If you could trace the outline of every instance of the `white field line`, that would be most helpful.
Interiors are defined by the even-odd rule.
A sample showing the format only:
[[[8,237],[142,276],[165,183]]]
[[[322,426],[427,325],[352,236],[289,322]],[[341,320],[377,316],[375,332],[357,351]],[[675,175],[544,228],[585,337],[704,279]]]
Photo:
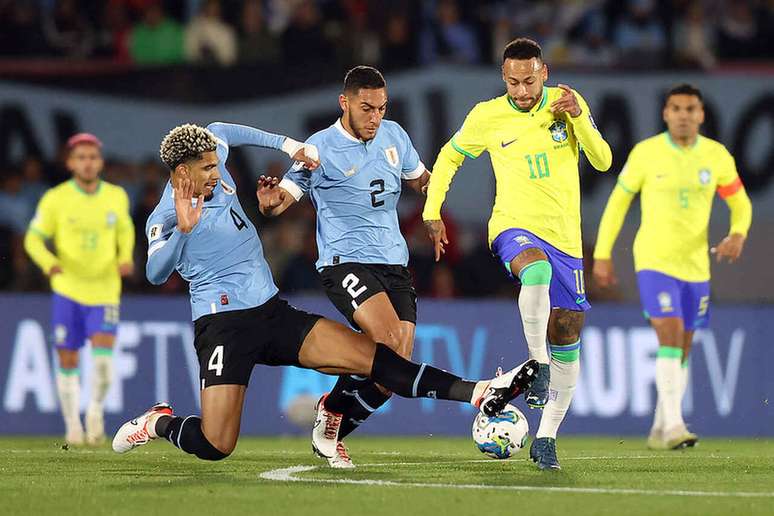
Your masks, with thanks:
[[[260,474],[260,478],[272,481],[335,484],[363,485],[385,487],[403,487],[457,489],[487,490],[564,493],[664,496],[705,497],[764,498],[774,498],[774,492],[730,492],[708,491],[674,490],[660,490],[605,488],[562,487],[514,485],[460,484],[401,482],[378,480],[341,478],[337,479],[299,478],[295,474],[317,470],[320,466],[310,466],[300,465],[268,471]],[[427,462],[423,463],[402,463],[407,465],[420,464],[434,465],[443,463]],[[498,463],[491,460],[459,461],[460,462],[485,462]],[[388,465],[401,465],[401,463],[392,463]]]

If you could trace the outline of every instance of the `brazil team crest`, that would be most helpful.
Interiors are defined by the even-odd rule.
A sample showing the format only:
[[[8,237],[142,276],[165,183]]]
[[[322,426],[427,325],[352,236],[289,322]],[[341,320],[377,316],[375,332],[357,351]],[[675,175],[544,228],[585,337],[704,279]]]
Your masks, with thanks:
[[[399,157],[398,152],[395,146],[391,146],[383,150],[387,159],[391,166],[397,167],[399,163]]]
[[[109,213],[108,211],[106,218],[106,222],[108,227],[111,227],[115,225],[117,221],[117,216],[115,212],[111,211]]]
[[[567,129],[565,122],[560,120],[556,120],[548,128],[550,133],[553,140],[560,143],[565,141],[568,137]]]
[[[710,183],[711,179],[711,171],[708,169],[701,169],[699,172],[699,178],[700,182],[702,185],[706,185]]]

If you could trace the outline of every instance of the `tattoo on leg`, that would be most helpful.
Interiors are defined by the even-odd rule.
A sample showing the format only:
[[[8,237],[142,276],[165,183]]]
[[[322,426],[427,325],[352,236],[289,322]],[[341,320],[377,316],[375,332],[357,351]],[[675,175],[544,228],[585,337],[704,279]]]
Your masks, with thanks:
[[[569,345],[579,340],[581,331],[585,320],[585,314],[581,311],[573,311],[559,308],[552,311],[548,327],[548,338],[551,343],[557,345]]]

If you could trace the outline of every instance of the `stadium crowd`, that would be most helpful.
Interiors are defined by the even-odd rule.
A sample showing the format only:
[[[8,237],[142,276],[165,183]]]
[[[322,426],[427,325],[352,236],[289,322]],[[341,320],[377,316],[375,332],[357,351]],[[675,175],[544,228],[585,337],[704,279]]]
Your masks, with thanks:
[[[366,62],[391,70],[441,62],[460,64],[498,62],[498,51],[515,33],[533,37],[542,45],[548,63],[584,67],[690,67],[711,68],[726,61],[770,58],[774,53],[774,3],[761,0],[332,0],[0,0],[0,58],[33,58],[102,59],[139,65],[215,64],[222,66],[263,63],[283,65],[313,60],[350,65],[355,62]]]

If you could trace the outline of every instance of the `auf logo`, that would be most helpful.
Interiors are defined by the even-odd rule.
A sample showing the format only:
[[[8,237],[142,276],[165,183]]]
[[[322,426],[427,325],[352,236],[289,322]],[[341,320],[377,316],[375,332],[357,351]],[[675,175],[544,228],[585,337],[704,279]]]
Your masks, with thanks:
[[[564,142],[568,137],[567,129],[565,122],[559,120],[555,120],[548,128],[551,134],[552,139],[557,142]]]

